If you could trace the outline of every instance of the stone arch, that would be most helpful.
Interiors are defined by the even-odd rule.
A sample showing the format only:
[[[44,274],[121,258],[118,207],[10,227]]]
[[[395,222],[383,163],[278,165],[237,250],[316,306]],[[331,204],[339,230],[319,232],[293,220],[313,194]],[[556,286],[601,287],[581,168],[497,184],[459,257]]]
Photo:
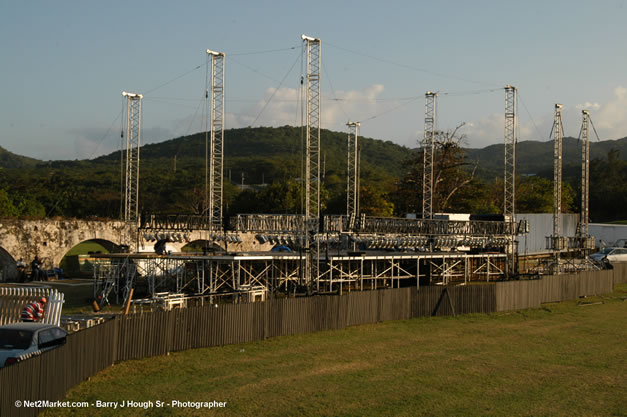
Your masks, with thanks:
[[[9,281],[13,281],[16,279],[17,275],[16,261],[10,253],[2,247],[0,247],[0,280],[5,282]]]
[[[210,248],[216,251],[225,251],[224,247],[218,244],[214,241],[203,239],[197,239],[183,245],[180,249],[181,252],[202,252],[204,248]]]
[[[58,264],[63,270],[66,276],[72,276],[91,275],[91,271],[89,269],[81,268],[81,265],[79,261],[79,255],[88,255],[91,253],[118,253],[122,251],[122,247],[119,245],[109,240],[105,239],[93,238],[95,239],[87,239],[77,243],[73,246],[61,254]]]

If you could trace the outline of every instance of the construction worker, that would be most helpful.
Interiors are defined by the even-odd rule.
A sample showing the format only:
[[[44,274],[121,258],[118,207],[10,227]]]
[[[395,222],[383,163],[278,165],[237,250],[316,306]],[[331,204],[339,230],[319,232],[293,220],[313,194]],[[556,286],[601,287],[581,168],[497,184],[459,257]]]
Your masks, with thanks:
[[[41,297],[38,302],[34,302],[26,304],[22,310],[21,315],[21,320],[24,322],[37,322],[42,320],[44,316],[44,310],[47,303],[46,297]]]
[[[31,263],[31,281],[37,281],[41,280],[43,271],[41,270],[42,264],[41,260],[36,255],[34,259]]]
[[[15,280],[19,283],[27,282],[26,281],[27,279],[25,271],[26,265],[22,259],[21,257],[16,263],[17,275],[17,279]]]

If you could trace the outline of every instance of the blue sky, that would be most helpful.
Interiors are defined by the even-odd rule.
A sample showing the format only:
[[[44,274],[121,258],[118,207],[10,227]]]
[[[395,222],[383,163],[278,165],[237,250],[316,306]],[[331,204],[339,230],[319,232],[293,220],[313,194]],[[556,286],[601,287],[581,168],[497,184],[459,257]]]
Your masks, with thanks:
[[[146,94],[143,103],[143,142],[156,142],[201,131],[207,48],[226,53],[225,97],[226,127],[298,125],[298,86],[301,73],[301,33],[317,37],[322,40],[322,127],[344,132],[346,121],[362,121],[360,135],[383,139],[413,147],[422,138],[425,90],[438,91],[438,128],[451,129],[463,122],[467,146],[480,147],[503,141],[504,84],[519,87],[519,140],[549,140],[554,103],[562,103],[566,135],[578,136],[582,108],[588,108],[601,140],[627,137],[627,5],[625,0],[590,1],[320,1],[313,3],[286,1],[180,1],[34,1],[12,2],[0,0],[0,43],[2,51],[0,109],[0,146],[13,152],[45,160],[90,158],[119,149],[123,90]]]

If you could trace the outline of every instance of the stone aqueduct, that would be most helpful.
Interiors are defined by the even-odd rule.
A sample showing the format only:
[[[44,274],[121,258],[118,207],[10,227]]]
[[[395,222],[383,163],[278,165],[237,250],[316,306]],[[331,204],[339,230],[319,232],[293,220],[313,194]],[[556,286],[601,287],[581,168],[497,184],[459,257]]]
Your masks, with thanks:
[[[0,222],[0,262],[2,274],[1,280],[12,280],[17,275],[16,260],[21,259],[28,264],[37,256],[44,261],[44,268],[50,268],[58,266],[68,251],[80,243],[87,241],[106,242],[117,246],[128,245],[131,252],[142,250],[151,251],[155,240],[145,240],[146,236],[142,233],[138,233],[136,225],[118,221],[113,221],[65,219],[23,220],[8,218],[2,218]],[[206,231],[189,231],[181,241],[168,243],[168,249],[177,252],[190,242],[209,239]],[[229,249],[237,251],[260,250],[262,245],[257,242],[253,234],[240,234],[242,243],[229,243]]]

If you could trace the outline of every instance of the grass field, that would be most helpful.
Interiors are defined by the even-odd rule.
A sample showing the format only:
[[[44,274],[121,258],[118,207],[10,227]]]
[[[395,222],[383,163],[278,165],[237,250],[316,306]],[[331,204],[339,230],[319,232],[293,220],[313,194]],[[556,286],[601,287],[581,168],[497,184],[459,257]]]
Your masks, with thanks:
[[[416,319],[353,327],[346,330],[277,338],[260,342],[188,351],[115,365],[71,390],[66,398],[73,401],[153,401],[226,401],[226,408],[212,410],[188,408],[101,408],[48,410],[43,416],[132,416],[141,415],[186,416],[217,415],[258,416],[378,415],[481,416],[627,416],[627,301],[627,285],[620,285],[611,295],[546,305],[543,309],[485,315]]]

